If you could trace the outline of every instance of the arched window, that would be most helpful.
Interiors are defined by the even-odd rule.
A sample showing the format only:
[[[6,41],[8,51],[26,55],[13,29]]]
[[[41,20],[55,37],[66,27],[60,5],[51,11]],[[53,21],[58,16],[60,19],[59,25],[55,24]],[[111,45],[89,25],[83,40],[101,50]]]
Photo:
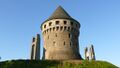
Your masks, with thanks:
[[[44,25],[44,28],[46,28],[46,25]]]
[[[60,24],[59,23],[59,21],[56,21],[56,25]]]
[[[67,21],[64,21],[65,26],[67,23]]]
[[[56,30],[56,31],[60,29],[59,28],[57,25]]]

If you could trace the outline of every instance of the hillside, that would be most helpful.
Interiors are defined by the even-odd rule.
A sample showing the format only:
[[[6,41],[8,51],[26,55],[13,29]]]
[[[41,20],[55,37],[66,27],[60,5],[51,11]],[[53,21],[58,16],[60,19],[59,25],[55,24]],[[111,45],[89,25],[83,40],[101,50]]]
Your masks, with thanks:
[[[55,61],[51,60],[53,61],[49,60],[42,60],[38,61],[28,60],[11,60],[13,61],[8,61],[0,62],[0,68],[119,68],[114,65],[105,61],[89,61],[81,60],[83,61],[77,60],[71,60],[67,61],[69,60],[63,61]]]

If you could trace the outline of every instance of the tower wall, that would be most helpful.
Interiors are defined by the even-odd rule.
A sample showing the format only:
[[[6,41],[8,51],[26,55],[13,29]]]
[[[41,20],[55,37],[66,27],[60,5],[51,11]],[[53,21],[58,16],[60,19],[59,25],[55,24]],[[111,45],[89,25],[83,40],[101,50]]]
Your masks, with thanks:
[[[78,39],[79,35],[79,31],[80,25],[77,21],[70,19],[54,19],[47,21],[42,24],[42,31],[44,43],[45,53],[45,57],[43,58],[51,60],[53,59],[55,60],[70,59],[77,59],[81,58],[79,52],[79,41]]]
[[[31,60],[39,60],[40,58],[40,36],[41,35],[37,34],[36,38],[33,37],[31,50]]]

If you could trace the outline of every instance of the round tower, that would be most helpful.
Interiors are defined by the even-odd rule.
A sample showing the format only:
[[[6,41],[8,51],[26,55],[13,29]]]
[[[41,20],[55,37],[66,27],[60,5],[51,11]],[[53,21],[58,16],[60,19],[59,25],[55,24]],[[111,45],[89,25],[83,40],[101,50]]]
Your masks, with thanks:
[[[78,39],[79,35],[80,23],[74,19],[60,6],[59,6],[51,16],[44,22],[43,23],[41,26],[42,33],[44,42],[44,48],[43,57],[44,59],[53,60],[59,60],[74,59],[82,59],[79,53],[79,41]]]

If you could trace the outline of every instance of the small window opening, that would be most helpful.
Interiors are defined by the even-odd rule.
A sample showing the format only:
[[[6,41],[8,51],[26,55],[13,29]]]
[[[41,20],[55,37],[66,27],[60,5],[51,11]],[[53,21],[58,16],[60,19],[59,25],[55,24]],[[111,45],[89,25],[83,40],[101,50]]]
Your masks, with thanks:
[[[73,22],[71,22],[71,25],[73,25]]]
[[[56,32],[55,37],[57,37],[57,33]]]
[[[64,28],[61,26],[60,29],[61,30]]]
[[[65,42],[64,40],[64,44],[65,46]]]
[[[49,26],[51,26],[52,22],[51,23],[50,21]]]
[[[67,27],[65,25],[64,29],[65,31]]]
[[[67,24],[67,21],[64,21],[64,24]]]
[[[46,25],[44,25],[44,28],[46,28]]]
[[[59,21],[56,21],[56,25],[60,24],[59,23]]]
[[[53,27],[53,32],[55,29],[55,27]]]
[[[56,30],[59,30],[59,27],[57,27]]]

